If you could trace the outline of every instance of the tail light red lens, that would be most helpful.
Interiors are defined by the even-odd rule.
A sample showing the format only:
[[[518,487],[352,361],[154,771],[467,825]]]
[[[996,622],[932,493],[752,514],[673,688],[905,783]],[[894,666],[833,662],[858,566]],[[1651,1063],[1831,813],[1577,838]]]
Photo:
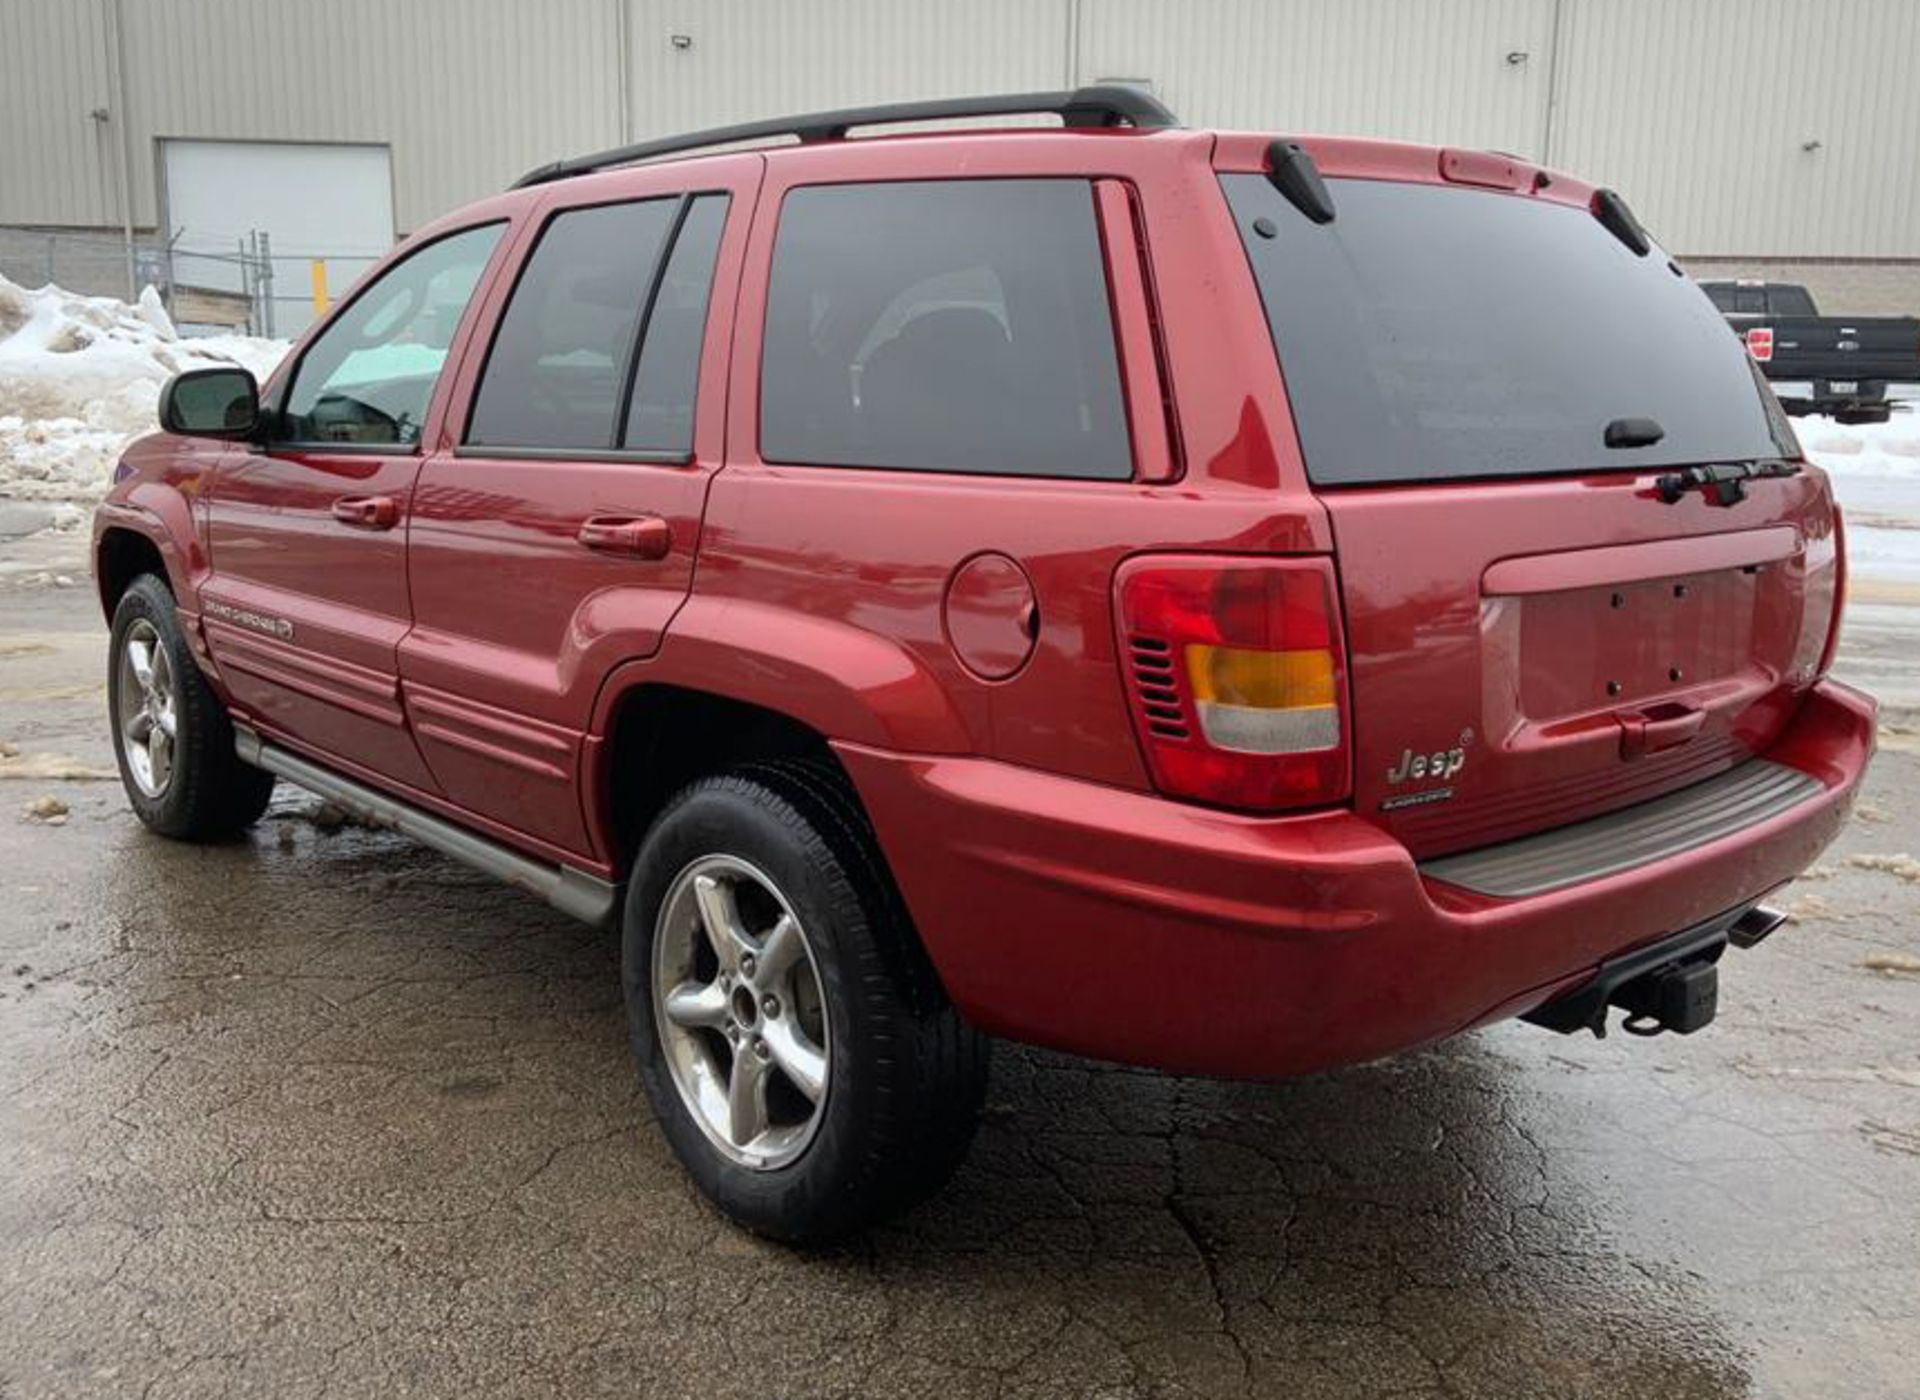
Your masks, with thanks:
[[[1123,564],[1115,586],[1135,726],[1157,787],[1170,795],[1251,810],[1279,810],[1341,801],[1350,794],[1350,738],[1344,651],[1331,561],[1321,558],[1276,560],[1149,556]]]
[[[1840,640],[1848,578],[1848,566],[1844,522],[1841,509],[1837,502],[1832,506],[1834,559],[1832,593],[1827,632],[1817,670],[1817,677],[1825,677],[1831,670]]]
[[[1765,363],[1771,360],[1774,347],[1774,330],[1770,327],[1752,327],[1745,332],[1745,342],[1751,356],[1756,362]]]

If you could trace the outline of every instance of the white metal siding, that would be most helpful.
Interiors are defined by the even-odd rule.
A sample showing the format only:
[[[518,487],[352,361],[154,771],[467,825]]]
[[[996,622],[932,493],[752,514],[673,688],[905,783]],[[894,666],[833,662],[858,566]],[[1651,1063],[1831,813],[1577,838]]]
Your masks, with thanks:
[[[121,115],[114,108],[104,13],[97,0],[49,3],[44,0],[0,0],[0,221],[102,227],[120,223],[116,187]],[[96,122],[89,114],[97,109],[109,112],[109,121]]]
[[[1920,4],[1905,0],[1568,0],[1552,162],[1617,188],[1667,247],[1681,253],[1874,257],[1920,257]]]
[[[1342,133],[1494,148],[1524,154],[1537,150],[1544,118],[1553,0],[1230,0],[1170,5],[1163,0],[1081,0],[1076,70],[1078,79],[1149,78],[1160,96],[1191,125],[1323,134]]]
[[[634,139],[763,117],[867,103],[1065,87],[1068,0],[720,0],[632,0],[630,26]],[[675,48],[675,34],[690,42]]]
[[[1619,188],[1670,248],[1685,254],[1920,259],[1920,0],[932,0],[0,0],[0,224],[117,226],[120,121],[130,123],[136,224],[153,225],[159,138],[386,143],[393,151],[396,219],[402,231],[504,184],[528,166],[628,139],[775,113],[872,101],[1060,86],[1106,78],[1144,79],[1190,123],[1294,131],[1336,131],[1503,149],[1549,161]],[[124,15],[130,109],[98,124],[87,113],[114,106],[107,21],[116,3]]]

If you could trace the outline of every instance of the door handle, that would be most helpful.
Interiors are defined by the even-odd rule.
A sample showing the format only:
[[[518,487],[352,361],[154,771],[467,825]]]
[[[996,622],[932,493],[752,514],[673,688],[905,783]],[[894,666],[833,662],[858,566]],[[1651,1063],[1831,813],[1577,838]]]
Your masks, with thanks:
[[[1629,760],[1664,751],[1688,742],[1700,732],[1707,717],[1705,711],[1677,702],[1664,702],[1638,710],[1616,712],[1615,718],[1621,728],[1621,757]]]
[[[593,516],[580,525],[576,538],[581,545],[598,552],[615,553],[641,559],[656,560],[666,558],[672,551],[672,530],[668,521],[658,516]]]
[[[373,530],[385,530],[393,528],[400,519],[399,504],[392,496],[339,497],[332,503],[331,512],[335,519],[354,527]]]

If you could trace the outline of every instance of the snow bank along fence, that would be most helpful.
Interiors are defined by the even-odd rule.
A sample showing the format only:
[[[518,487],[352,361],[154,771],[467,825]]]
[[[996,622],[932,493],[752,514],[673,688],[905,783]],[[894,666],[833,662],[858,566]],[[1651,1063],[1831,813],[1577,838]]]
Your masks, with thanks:
[[[296,302],[322,313],[329,302],[326,259],[274,247],[267,232],[255,230],[222,247],[178,235],[167,241],[155,235],[136,236],[133,261],[135,287],[155,286],[175,324],[192,329],[219,329],[269,337],[277,335],[276,321],[288,321],[286,302]],[[127,247],[123,239],[57,229],[0,226],[0,273],[21,286],[55,285],[87,295],[129,296]],[[291,323],[296,329],[307,318],[303,315]]]

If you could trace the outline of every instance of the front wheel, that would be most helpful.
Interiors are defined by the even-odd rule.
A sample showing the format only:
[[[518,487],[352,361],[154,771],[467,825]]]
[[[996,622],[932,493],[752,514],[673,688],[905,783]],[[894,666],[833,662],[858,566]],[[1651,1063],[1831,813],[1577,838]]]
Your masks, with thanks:
[[[947,1002],[922,953],[863,817],[839,773],[818,763],[767,763],[696,782],[674,799],[649,833],[636,863],[624,915],[623,976],[630,1035],[650,1102],[672,1147],[702,1190],[729,1218],[758,1233],[796,1242],[830,1239],[899,1212],[940,1187],[966,1152],[984,1090],[987,1046]]]
[[[188,841],[216,840],[236,833],[263,814],[273,789],[273,776],[243,763],[235,752],[233,726],[195,661],[178,622],[171,593],[163,582],[149,573],[134,580],[116,605],[110,639],[108,700],[116,758],[129,803],[143,823],[160,834]]]

